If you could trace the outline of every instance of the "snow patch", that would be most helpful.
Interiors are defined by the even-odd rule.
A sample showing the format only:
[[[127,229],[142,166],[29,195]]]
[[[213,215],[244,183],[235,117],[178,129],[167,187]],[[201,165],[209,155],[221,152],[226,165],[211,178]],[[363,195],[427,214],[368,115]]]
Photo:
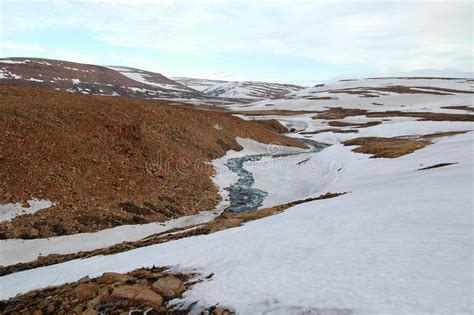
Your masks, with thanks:
[[[8,221],[20,215],[27,214],[31,214],[36,212],[39,210],[48,208],[56,204],[52,201],[46,200],[33,199],[28,201],[29,207],[23,207],[21,203],[12,203],[0,205],[0,222]]]

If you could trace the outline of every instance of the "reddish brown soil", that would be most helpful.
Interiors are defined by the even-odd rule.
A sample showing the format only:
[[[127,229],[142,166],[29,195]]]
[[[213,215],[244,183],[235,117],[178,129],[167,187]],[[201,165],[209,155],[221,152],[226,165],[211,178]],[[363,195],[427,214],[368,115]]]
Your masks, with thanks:
[[[353,139],[343,142],[344,145],[349,146],[359,146],[351,150],[358,153],[372,154],[371,158],[395,158],[412,153],[433,143],[432,140],[441,137],[450,136],[467,132],[468,131],[460,131],[458,132],[442,132],[419,136],[412,136],[392,137],[388,138],[384,137],[362,137]]]
[[[424,112],[412,112],[390,111],[384,112],[370,112],[365,115],[368,117],[412,117],[421,118],[418,120],[425,121],[474,121],[474,115],[470,114],[450,114],[446,113]]]
[[[305,146],[301,142],[280,136],[258,123],[244,121],[227,113],[197,110],[178,106],[170,106],[166,102],[133,100],[126,98],[91,96],[38,89],[24,88],[0,85],[0,203],[23,202],[35,198],[56,201],[57,205],[30,215],[19,216],[10,222],[0,223],[0,237],[5,238],[35,238],[94,231],[119,225],[160,221],[197,212],[214,207],[218,200],[217,189],[209,177],[213,171],[207,162],[223,155],[230,149],[241,149],[235,140],[236,136],[255,139],[263,143],[278,142],[284,145]],[[215,128],[216,123],[223,128]]]
[[[456,106],[452,105],[454,106],[445,106],[441,108],[448,109],[462,110],[465,111],[474,112],[474,108],[470,106],[466,105],[462,105]]]
[[[328,129],[324,129],[313,131],[306,131],[300,132],[300,134],[305,135],[310,135],[322,133],[326,132],[339,133],[357,133],[360,131],[353,129],[349,129],[343,130],[345,129],[331,128],[326,128]]]
[[[383,123],[380,121],[374,121],[363,123],[353,123],[338,121],[331,121],[327,124],[330,126],[335,127],[346,127],[365,128],[375,126]]]
[[[356,87],[352,88],[342,89],[327,90],[327,92],[332,93],[339,94],[337,93],[352,94],[359,95],[367,97],[378,97],[378,95],[373,93],[382,92],[387,92],[401,94],[420,94],[443,95],[452,95],[452,93],[473,94],[474,91],[464,90],[460,90],[444,88],[424,86],[409,86],[393,85],[395,86],[375,87]]]
[[[356,109],[337,107],[332,107],[324,111],[319,113],[312,118],[315,119],[325,119],[329,120],[342,119],[347,117],[356,116],[364,116],[372,118],[401,117],[412,117],[419,118],[419,120],[432,121],[474,121],[474,115],[465,113],[463,114],[454,114],[430,112],[404,112],[400,111],[370,112],[368,110],[360,109]]]
[[[269,120],[256,120],[254,121],[262,124],[268,128],[278,133],[286,133],[290,131],[276,119],[271,119]]]
[[[347,117],[354,116],[365,115],[367,112],[367,110],[361,109],[354,109],[338,107],[331,107],[326,110],[326,111],[318,113],[318,114],[313,117],[313,119],[326,119],[330,120],[335,119],[342,119]]]
[[[362,137],[343,142],[344,145],[348,146],[357,145],[358,147],[351,150],[358,153],[372,154],[371,158],[395,158],[409,154],[432,143],[427,140],[422,140],[398,137],[389,138],[379,137]]]
[[[276,110],[260,110],[238,111],[229,111],[233,114],[236,114],[250,116],[262,116],[271,115],[290,116],[294,116],[308,114],[312,114],[319,113],[316,111],[307,111],[301,110],[303,111],[284,110],[280,110],[274,109]]]

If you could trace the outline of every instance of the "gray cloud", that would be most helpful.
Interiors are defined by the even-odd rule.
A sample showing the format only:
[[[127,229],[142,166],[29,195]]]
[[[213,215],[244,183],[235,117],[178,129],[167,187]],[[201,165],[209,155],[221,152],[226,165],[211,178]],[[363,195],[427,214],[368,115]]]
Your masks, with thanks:
[[[184,54],[200,55],[214,53],[252,53],[310,59],[320,62],[340,66],[359,65],[378,72],[412,71],[420,69],[455,69],[459,71],[472,71],[473,37],[472,25],[473,5],[470,1],[443,2],[425,1],[401,1],[397,2],[375,1],[364,2],[358,1],[263,1],[259,2],[243,1],[224,2],[215,1],[53,1],[49,3],[56,12],[64,12],[63,16],[43,15],[36,12],[22,12],[4,15],[4,25],[14,34],[14,27],[20,24],[22,29],[55,28],[78,26],[88,29],[100,41],[120,47],[130,47]]]

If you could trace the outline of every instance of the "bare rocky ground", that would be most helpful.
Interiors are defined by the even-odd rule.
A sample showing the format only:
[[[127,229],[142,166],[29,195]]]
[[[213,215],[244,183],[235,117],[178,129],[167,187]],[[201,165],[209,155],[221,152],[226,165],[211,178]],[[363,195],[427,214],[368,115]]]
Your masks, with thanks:
[[[31,314],[35,315],[50,314],[82,314],[87,315],[102,314],[187,314],[193,306],[185,307],[179,304],[172,304],[168,302],[179,297],[196,283],[200,281],[208,281],[212,279],[212,274],[200,280],[194,278],[197,274],[177,274],[168,272],[165,268],[154,268],[142,268],[126,274],[114,273],[105,273],[101,276],[93,279],[85,278],[77,282],[27,293],[9,300],[0,302],[0,313],[5,314]],[[213,306],[206,310],[201,310],[202,314],[217,315],[232,314],[231,310],[218,306]]]
[[[56,205],[33,214],[21,215],[8,222],[0,222],[0,238],[38,238],[95,231],[125,224],[139,224],[162,221],[214,208],[219,200],[218,191],[210,177],[214,171],[208,162],[223,155],[230,149],[240,150],[235,137],[250,138],[265,143],[277,143],[291,146],[306,147],[301,142],[281,136],[260,123],[246,121],[223,112],[200,110],[182,106],[170,105],[165,101],[144,101],[125,98],[92,96],[47,90],[0,85],[0,204],[20,202],[28,207],[28,201],[34,198],[52,200]]]
[[[402,117],[413,117],[423,121],[474,121],[474,115],[465,113],[455,114],[447,113],[425,112],[419,112],[411,111],[413,112],[391,111],[381,111],[371,112],[364,109],[335,107],[331,107],[326,110],[319,113],[312,118],[315,119],[322,119],[331,120],[342,119],[354,116],[365,116],[369,118],[379,118]],[[456,106],[458,110],[460,108]]]
[[[406,155],[423,148],[433,143],[432,140],[438,138],[460,134],[467,132],[468,131],[459,131],[455,132],[442,132],[419,136],[384,137],[360,137],[343,142],[344,145],[349,146],[358,146],[351,151],[359,153],[372,154],[371,158],[395,158]]]

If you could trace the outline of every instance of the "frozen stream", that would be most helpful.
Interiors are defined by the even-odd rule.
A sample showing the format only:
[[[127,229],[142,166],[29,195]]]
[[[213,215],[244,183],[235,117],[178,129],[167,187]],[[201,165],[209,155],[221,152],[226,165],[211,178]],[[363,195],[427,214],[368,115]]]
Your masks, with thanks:
[[[230,202],[230,209],[235,212],[240,212],[256,210],[263,204],[264,199],[268,196],[268,192],[252,187],[255,181],[251,173],[244,168],[244,164],[247,162],[254,162],[259,160],[265,156],[283,156],[278,154],[265,153],[267,154],[248,155],[229,159],[227,163],[225,164],[230,170],[238,175],[238,181],[231,185],[230,187],[226,188],[229,192]],[[300,139],[311,147],[311,152],[318,152],[329,146],[328,145],[307,139]],[[283,155],[292,156],[307,153],[307,152],[289,153]]]
[[[264,191],[253,188],[255,180],[254,175],[243,168],[245,161],[256,160],[268,156],[292,156],[302,153],[306,153],[310,151],[285,147],[281,148],[284,154],[272,155],[268,146],[251,140],[238,138],[238,142],[245,148],[240,152],[229,152],[228,156],[215,160],[215,165],[217,169],[225,165],[233,170],[231,175],[227,172],[219,172],[214,179],[223,192],[225,188],[229,192],[230,202],[224,198],[215,209],[165,222],[157,222],[141,225],[125,225],[90,233],[84,233],[41,239],[33,239],[29,240],[17,239],[0,240],[0,265],[6,266],[13,264],[35,260],[40,256],[46,256],[50,254],[67,254],[82,251],[88,251],[111,246],[126,241],[135,241],[156,233],[162,233],[171,229],[184,227],[211,221],[229,206],[237,211],[247,211],[257,209],[268,194]],[[322,149],[321,145],[316,142],[310,144],[315,152]]]

